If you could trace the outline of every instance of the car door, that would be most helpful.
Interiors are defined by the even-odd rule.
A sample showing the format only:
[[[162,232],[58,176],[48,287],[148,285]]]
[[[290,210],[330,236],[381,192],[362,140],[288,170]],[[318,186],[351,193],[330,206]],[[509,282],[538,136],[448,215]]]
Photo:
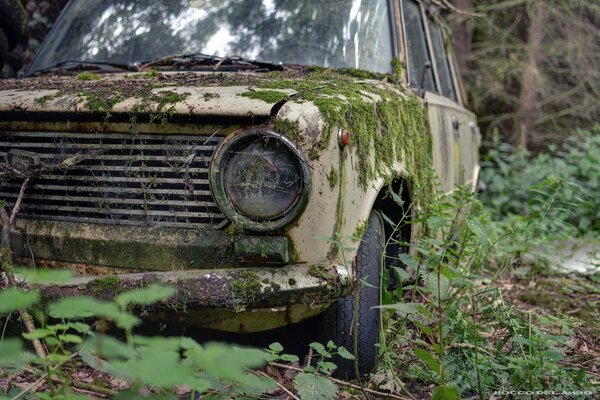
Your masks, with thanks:
[[[478,170],[478,152],[474,138],[478,133],[474,115],[464,107],[458,87],[459,82],[457,78],[450,54],[447,50],[443,29],[432,14],[426,10],[418,0],[401,0],[404,41],[409,86],[423,94],[428,107],[433,145],[433,161],[439,180],[439,188],[444,192],[450,192],[457,185],[470,185],[474,187]]]
[[[432,93],[430,102],[441,108],[440,112],[445,113],[445,120],[451,122],[449,127],[455,142],[454,157],[454,168],[456,184],[475,187],[478,173],[478,156],[479,132],[477,127],[475,115],[465,107],[459,86],[459,78],[453,60],[450,42],[446,36],[444,30],[437,17],[430,12],[426,11],[425,18],[430,47],[434,59],[433,66],[438,85],[437,98]]]

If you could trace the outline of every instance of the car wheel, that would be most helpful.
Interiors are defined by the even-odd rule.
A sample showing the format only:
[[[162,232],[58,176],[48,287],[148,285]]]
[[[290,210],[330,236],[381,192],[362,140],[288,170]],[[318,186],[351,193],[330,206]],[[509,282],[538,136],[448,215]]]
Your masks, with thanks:
[[[26,23],[27,19],[25,10],[20,0],[0,0],[0,24],[8,40],[8,47],[10,51],[17,45],[26,28]]]
[[[358,250],[356,261],[357,279],[355,287],[352,293],[334,303],[318,317],[321,331],[321,338],[326,342],[331,339],[337,346],[343,346],[356,357],[356,361],[335,357],[333,361],[337,366],[334,376],[345,379],[354,379],[365,375],[370,373],[376,365],[378,357],[378,351],[377,344],[379,340],[381,312],[379,308],[374,308],[380,305],[380,294],[381,258],[384,251],[384,227],[381,215],[374,210],[369,217],[367,228]]]

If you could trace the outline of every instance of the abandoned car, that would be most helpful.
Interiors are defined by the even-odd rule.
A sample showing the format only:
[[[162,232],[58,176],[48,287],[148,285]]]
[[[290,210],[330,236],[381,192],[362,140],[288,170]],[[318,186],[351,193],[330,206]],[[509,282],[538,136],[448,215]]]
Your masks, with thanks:
[[[358,370],[352,361],[339,363],[339,374],[368,373],[376,362],[380,320],[380,285],[383,253],[392,261],[403,246],[385,244],[414,241],[418,225],[407,224],[397,231],[383,221],[413,217],[433,191],[449,192],[457,185],[475,185],[478,175],[479,133],[474,115],[466,109],[464,92],[438,11],[427,2],[408,0],[219,0],[108,0],[71,0],[22,79],[0,80],[0,150],[2,169],[0,196],[9,211],[21,197],[22,203],[10,236],[11,248],[23,263],[69,268],[78,273],[73,283],[43,287],[45,297],[91,295],[106,299],[123,290],[155,282],[174,285],[176,294],[153,309],[152,316],[230,332],[259,332],[316,317],[322,335],[356,354]]]

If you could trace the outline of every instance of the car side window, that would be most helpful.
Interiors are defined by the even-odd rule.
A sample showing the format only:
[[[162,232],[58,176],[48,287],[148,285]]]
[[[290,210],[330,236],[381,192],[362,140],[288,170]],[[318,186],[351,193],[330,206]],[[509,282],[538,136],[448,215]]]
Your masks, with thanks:
[[[415,88],[419,88],[421,84],[422,74],[423,69],[426,62],[431,62],[431,56],[429,52],[423,20],[420,6],[416,1],[408,0],[402,0],[402,10],[405,42],[407,57],[408,76],[409,80],[409,86]],[[425,90],[435,92],[436,90],[433,72],[431,68],[426,72],[425,85]]]
[[[428,18],[428,26],[431,38],[437,73],[439,76],[439,80],[441,93],[440,94],[457,102],[457,96],[450,66],[450,61],[446,49],[442,27],[431,18]]]

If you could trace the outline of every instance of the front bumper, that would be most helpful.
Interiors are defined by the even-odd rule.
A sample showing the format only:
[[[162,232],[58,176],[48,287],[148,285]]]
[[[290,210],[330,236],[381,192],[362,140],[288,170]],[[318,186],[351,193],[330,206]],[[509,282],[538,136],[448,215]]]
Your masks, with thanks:
[[[109,300],[121,292],[155,283],[170,285],[176,289],[175,295],[165,301],[137,311],[151,319],[165,320],[235,332],[252,332],[270,329],[303,320],[317,314],[337,299],[349,292],[353,282],[351,267],[332,264],[317,265],[297,262],[289,264],[292,246],[286,236],[241,236],[218,230],[200,230],[114,226],[63,222],[19,220],[15,229],[11,234],[11,245],[17,257],[27,261],[32,254],[38,264],[46,262],[72,269],[81,275],[68,284],[40,287],[46,301],[68,296],[89,296]]]
[[[303,320],[319,313],[337,299],[347,294],[352,286],[351,269],[342,265],[316,265],[296,264],[275,268],[216,269],[137,273],[92,277],[88,276],[78,277],[67,284],[44,286],[40,288],[45,301],[71,296],[89,296],[109,300],[124,291],[147,286],[153,283],[169,285],[175,288],[175,295],[161,302],[137,311],[151,319],[185,323],[232,332],[253,332],[270,329]]]

